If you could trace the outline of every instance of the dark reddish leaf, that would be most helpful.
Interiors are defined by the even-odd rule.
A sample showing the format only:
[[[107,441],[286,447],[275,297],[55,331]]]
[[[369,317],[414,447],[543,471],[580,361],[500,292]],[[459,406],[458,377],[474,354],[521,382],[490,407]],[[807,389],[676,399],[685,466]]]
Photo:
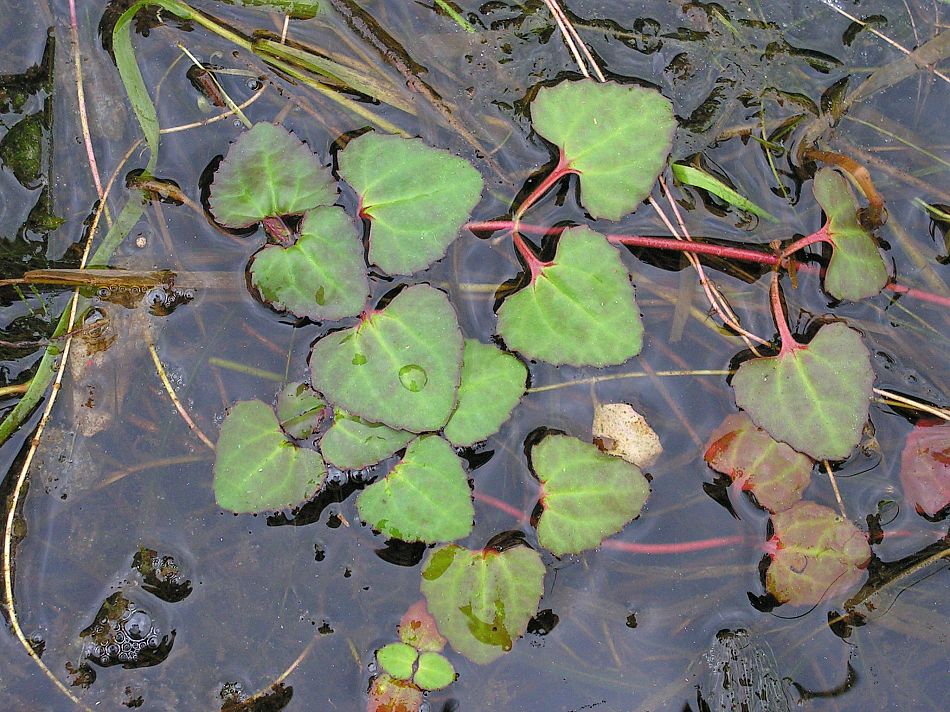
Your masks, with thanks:
[[[384,673],[374,679],[370,688],[367,712],[418,712],[424,699],[422,690],[409,681],[397,680]]]
[[[417,650],[438,652],[444,649],[447,640],[439,633],[435,620],[429,612],[423,598],[412,605],[401,618],[398,628],[399,636],[401,641],[416,648]]]
[[[715,470],[729,476],[736,486],[753,494],[760,505],[773,513],[787,509],[800,499],[809,482],[814,461],[784,443],[777,442],[764,430],[756,427],[746,413],[737,413],[727,417],[712,434],[704,457],[708,465]]]
[[[950,505],[950,424],[943,423],[932,427],[918,427],[908,436],[902,453],[900,476],[906,500],[913,503],[917,511],[932,518],[937,516]]]

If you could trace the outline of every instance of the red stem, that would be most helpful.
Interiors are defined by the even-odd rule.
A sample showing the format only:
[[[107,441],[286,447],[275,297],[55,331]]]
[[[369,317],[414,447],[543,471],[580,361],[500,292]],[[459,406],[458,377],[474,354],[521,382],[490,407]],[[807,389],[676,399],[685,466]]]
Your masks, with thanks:
[[[676,240],[669,238],[608,234],[607,239],[612,243],[654,249],[660,249],[711,255],[725,259],[736,259],[744,261],[770,265],[776,265],[779,261],[778,257],[773,254],[757,250],[724,246],[715,244]]]
[[[473,494],[475,500],[483,502],[493,507],[510,515],[518,521],[528,521],[529,517],[527,515],[508,503],[494,497],[475,490]]]
[[[559,156],[558,162],[552,171],[548,175],[525,199],[514,214],[514,220],[515,224],[519,223],[520,219],[529,208],[533,205],[556,183],[563,177],[568,174],[577,172],[569,167],[569,163],[562,150]]]
[[[782,252],[783,259],[806,247],[818,242],[833,242],[828,229],[829,226],[827,222],[824,226],[814,233],[798,240],[785,248]]]
[[[780,355],[790,354],[796,350],[804,347],[794,339],[789,327],[782,307],[778,272],[773,272],[770,288],[770,299],[773,315],[781,340],[781,344]]]
[[[544,267],[550,266],[551,262],[544,262],[540,260],[524,241],[520,234],[516,230],[512,234],[515,247],[530,270],[531,280],[533,284],[537,278],[541,273]]]
[[[616,539],[605,540],[602,545],[604,548],[639,554],[673,554],[686,553],[716,548],[740,545],[746,542],[746,538],[739,535],[734,536],[711,538],[703,540],[675,543],[659,544],[647,544],[630,542]]]

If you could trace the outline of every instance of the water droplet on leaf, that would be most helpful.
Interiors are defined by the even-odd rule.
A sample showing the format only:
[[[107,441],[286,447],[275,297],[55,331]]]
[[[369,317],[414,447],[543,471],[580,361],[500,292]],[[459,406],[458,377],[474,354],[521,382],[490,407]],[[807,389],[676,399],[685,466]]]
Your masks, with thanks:
[[[399,369],[399,379],[402,386],[412,392],[419,392],[424,388],[427,382],[427,373],[422,367],[415,364],[408,364]]]

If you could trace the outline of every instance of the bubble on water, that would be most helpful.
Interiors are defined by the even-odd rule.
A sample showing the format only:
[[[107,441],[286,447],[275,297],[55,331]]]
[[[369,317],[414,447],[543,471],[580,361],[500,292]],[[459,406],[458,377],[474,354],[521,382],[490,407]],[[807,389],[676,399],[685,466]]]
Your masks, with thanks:
[[[422,367],[416,364],[407,364],[400,369],[398,374],[401,385],[411,392],[419,392],[427,385],[427,373]]]

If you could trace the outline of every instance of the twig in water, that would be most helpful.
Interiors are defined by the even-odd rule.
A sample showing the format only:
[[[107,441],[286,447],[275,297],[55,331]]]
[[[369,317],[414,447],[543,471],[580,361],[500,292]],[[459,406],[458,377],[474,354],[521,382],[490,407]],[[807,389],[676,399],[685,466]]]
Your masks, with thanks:
[[[215,449],[214,444],[195,423],[178,398],[173,386],[168,378],[167,374],[161,362],[154,344],[151,339],[150,335],[146,331],[146,337],[148,349],[160,379],[169,397],[177,411],[184,421],[196,436],[211,450]]]

